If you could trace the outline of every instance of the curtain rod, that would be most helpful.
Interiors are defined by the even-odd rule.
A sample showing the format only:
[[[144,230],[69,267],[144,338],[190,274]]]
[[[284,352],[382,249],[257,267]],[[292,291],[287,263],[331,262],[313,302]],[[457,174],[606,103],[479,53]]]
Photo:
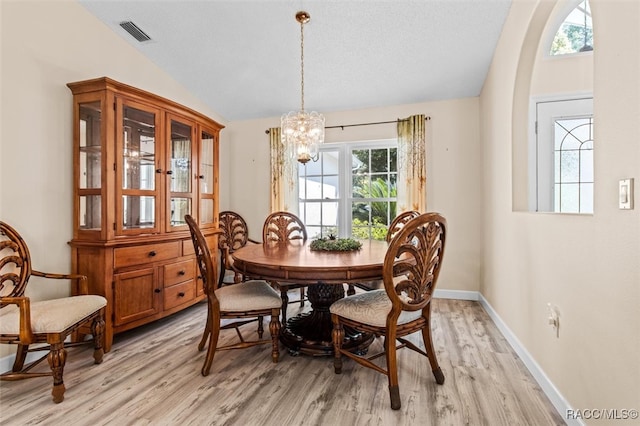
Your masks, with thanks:
[[[353,127],[373,125],[386,124],[397,123],[399,122],[409,120],[405,118],[406,119],[399,119],[391,121],[371,122],[365,123],[351,124],[343,125],[325,126],[325,129],[330,129],[339,128],[343,130],[347,127]],[[424,121],[429,121],[432,117],[426,116]],[[269,129],[265,130],[266,135],[270,133]]]

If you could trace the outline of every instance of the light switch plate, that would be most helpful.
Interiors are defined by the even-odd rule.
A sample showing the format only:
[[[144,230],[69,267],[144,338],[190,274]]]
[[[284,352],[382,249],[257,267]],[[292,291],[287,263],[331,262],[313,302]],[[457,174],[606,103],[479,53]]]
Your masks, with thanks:
[[[634,192],[633,177],[628,179],[624,179],[619,181],[619,209],[634,209],[633,197],[634,199]]]

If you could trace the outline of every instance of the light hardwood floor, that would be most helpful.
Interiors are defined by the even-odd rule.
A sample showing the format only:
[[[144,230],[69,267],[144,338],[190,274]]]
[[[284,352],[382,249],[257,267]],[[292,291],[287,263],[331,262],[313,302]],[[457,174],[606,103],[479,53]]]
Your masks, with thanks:
[[[561,425],[565,423],[479,304],[471,301],[436,299],[434,303],[434,343],[446,380],[442,387],[436,384],[426,359],[407,349],[400,350],[398,356],[400,391],[402,407],[398,412],[390,409],[386,377],[345,359],[342,375],[333,374],[332,358],[292,357],[283,348],[279,364],[271,363],[270,345],[217,353],[209,377],[199,375],[205,353],[196,351],[206,314],[206,306],[201,304],[155,323],[116,336],[112,350],[100,365],[93,365],[90,348],[70,348],[65,371],[66,399],[60,404],[53,404],[50,396],[51,378],[44,378],[0,383],[0,423],[4,425],[244,425],[276,426],[297,425],[536,425]],[[221,339],[230,340],[236,335],[230,330],[222,333]],[[296,314],[296,304],[289,307],[290,316]],[[421,336],[417,334],[411,337],[422,346]],[[377,339],[374,345],[382,345],[382,339]]]

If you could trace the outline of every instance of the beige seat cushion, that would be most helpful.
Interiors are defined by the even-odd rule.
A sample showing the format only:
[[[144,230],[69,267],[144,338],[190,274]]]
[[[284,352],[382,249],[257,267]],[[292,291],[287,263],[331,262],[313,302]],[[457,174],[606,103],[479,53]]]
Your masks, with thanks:
[[[392,304],[385,290],[375,290],[346,297],[335,302],[330,307],[330,312],[345,318],[370,325],[382,327],[386,326],[386,322],[387,316],[391,310]],[[422,310],[416,311],[404,311],[399,315],[398,324],[404,324],[416,320],[422,315]]]
[[[59,333],[72,326],[88,316],[106,306],[107,302],[104,297],[96,295],[82,295],[77,296],[34,302],[30,303],[31,321],[31,325],[33,333]],[[10,305],[0,310],[0,333],[5,334],[19,334],[19,308],[15,305]]]
[[[224,286],[214,291],[219,301],[221,311],[230,312],[241,312],[253,310],[280,308],[282,305],[282,300],[280,296],[266,281],[260,280],[252,280],[232,285]]]

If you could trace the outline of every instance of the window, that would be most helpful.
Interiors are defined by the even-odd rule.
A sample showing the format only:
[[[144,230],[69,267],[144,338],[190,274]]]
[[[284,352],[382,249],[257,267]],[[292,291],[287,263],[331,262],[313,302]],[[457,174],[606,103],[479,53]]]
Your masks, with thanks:
[[[591,11],[590,5],[587,0],[583,0],[572,10],[559,27],[551,44],[550,55],[561,55],[591,51],[593,50],[593,33]]]
[[[384,240],[389,224],[396,214],[397,150],[395,140],[376,141],[325,145],[321,149],[318,161],[298,165],[299,185],[299,214],[306,226],[310,238],[334,236]]]
[[[536,210],[565,213],[593,213],[594,170],[593,153],[594,144],[593,135],[594,122],[592,113],[593,103],[592,97],[587,99],[564,100],[537,103],[537,189]]]

